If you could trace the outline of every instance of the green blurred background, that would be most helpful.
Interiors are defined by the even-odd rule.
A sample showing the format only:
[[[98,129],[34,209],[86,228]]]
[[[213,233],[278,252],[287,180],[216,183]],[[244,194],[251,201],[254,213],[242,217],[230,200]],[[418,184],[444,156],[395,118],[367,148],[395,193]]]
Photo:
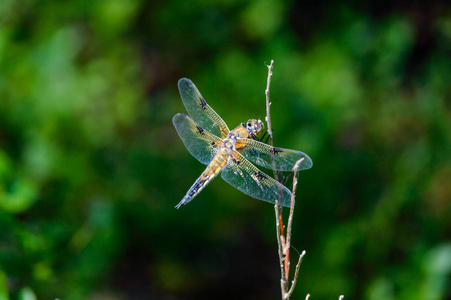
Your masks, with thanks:
[[[266,64],[275,59],[271,93],[275,145],[307,152],[314,161],[314,168],[300,173],[294,224],[293,246],[307,251],[293,299],[304,299],[307,292],[315,299],[370,299],[451,299],[451,8],[446,1],[303,1],[254,0],[250,1],[223,0],[196,2],[179,0],[161,1],[123,0],[97,1],[72,1],[0,0],[0,299],[280,299],[279,272],[273,208],[270,204],[249,198],[218,178],[191,203],[179,210],[173,209],[204,168],[184,147],[171,122],[174,113],[185,112],[176,85],[181,76],[192,79],[208,102],[232,128],[250,118],[265,117]]]

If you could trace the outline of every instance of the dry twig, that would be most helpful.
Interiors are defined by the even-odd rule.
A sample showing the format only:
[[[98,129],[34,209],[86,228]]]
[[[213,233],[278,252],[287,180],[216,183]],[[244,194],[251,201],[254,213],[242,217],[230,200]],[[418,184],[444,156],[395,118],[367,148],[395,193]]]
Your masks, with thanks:
[[[290,213],[288,218],[287,231],[285,236],[282,212],[282,206],[277,205],[280,201],[276,200],[275,205],[276,225],[279,259],[281,271],[281,286],[282,300],[286,300],[289,299],[293,292],[298,278],[300,266],[306,252],[303,250],[296,265],[295,272],[290,285],[289,281],[291,237],[292,233],[292,224],[294,212],[294,206],[297,186],[298,172],[299,165],[305,159],[302,158],[298,160],[293,168],[293,187],[291,199]],[[268,127],[268,136],[269,144],[273,147],[273,133],[270,115],[270,108],[271,104],[269,95],[271,78],[274,65],[274,61],[272,59],[268,69],[267,85],[265,90],[266,100],[266,120]],[[274,176],[276,180],[279,180],[277,172],[274,170]],[[311,294],[307,294],[305,299],[309,300]],[[345,295],[341,295],[338,300],[343,300]]]
[[[279,259],[281,271],[281,289],[282,299],[289,299],[293,292],[297,281],[300,265],[305,254],[305,251],[302,252],[296,265],[294,277],[290,284],[289,282],[291,237],[295,198],[297,183],[297,176],[299,165],[304,158],[297,161],[293,169],[294,174],[293,181],[293,188],[291,200],[291,204],[286,235],[285,236],[282,212],[282,207],[278,205],[278,201],[276,200],[275,208],[276,222],[276,226],[278,246]],[[270,83],[272,76],[272,72],[274,65],[274,61],[271,59],[271,63],[268,67],[268,71],[267,86],[265,91],[266,99],[266,121],[268,126],[269,144],[273,147],[273,134],[270,115],[270,108],[271,104],[269,95],[270,87]],[[274,176],[277,181],[278,179],[277,174],[274,170]],[[309,296],[308,294],[306,300]]]

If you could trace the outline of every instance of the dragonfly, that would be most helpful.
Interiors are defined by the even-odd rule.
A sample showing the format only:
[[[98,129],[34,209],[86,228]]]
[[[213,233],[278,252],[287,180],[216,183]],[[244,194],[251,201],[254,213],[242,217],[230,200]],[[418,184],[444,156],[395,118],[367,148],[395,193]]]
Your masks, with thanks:
[[[271,146],[260,141],[257,137],[265,129],[262,121],[258,119],[249,119],[246,123],[242,123],[231,131],[223,120],[207,103],[193,82],[185,77],[178,81],[178,87],[182,101],[189,115],[178,113],[173,118],[173,124],[179,136],[187,149],[198,161],[207,166],[200,176],[191,187],[183,198],[174,208],[178,209],[189,202],[206,187],[209,182],[221,173],[221,177],[228,183],[240,191],[254,198],[275,204],[277,199],[279,205],[286,207],[291,207],[291,191],[278,181],[258,169],[254,164],[277,171],[291,171],[297,161],[302,160],[297,170],[303,170],[311,168],[313,164],[309,156],[303,152]]]

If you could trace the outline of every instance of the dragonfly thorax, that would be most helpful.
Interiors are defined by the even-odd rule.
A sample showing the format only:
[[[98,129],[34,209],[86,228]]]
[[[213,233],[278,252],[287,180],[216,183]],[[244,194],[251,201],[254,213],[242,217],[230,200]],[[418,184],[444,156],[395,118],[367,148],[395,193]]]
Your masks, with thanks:
[[[224,146],[229,149],[234,150],[235,150],[235,145],[237,140],[237,136],[232,132],[231,131],[225,139],[223,139]]]

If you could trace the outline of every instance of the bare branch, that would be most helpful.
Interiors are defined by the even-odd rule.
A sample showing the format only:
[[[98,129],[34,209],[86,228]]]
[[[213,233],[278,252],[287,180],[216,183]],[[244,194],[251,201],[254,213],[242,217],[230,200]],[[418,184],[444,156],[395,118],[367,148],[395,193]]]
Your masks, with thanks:
[[[297,282],[300,266],[304,256],[305,256],[306,252],[305,249],[301,254],[299,258],[298,262],[296,266],[295,273],[293,280],[291,284],[290,291],[289,289],[288,293],[290,297],[293,292],[295,287],[295,286]]]
[[[283,299],[288,299],[286,296],[288,288],[288,282],[287,271],[285,271],[287,264],[286,253],[286,248],[284,228],[283,222],[282,211],[282,207],[277,203],[279,203],[276,199],[275,205],[276,225],[278,248],[280,268],[281,268],[281,291]],[[266,112],[267,114],[265,119],[267,123],[268,140],[270,145],[273,146],[273,134],[271,122],[270,111],[271,102],[270,101],[270,86],[272,75],[272,71],[274,66],[274,62],[272,59],[268,69],[267,84],[265,92],[266,100]],[[274,171],[274,178],[278,181],[278,176],[276,171]],[[274,164],[272,160],[273,170],[275,169]],[[279,199],[281,196],[280,192]]]
[[[267,128],[268,136],[268,141],[271,146],[273,146],[273,132],[271,123],[270,108],[271,104],[270,99],[270,85],[273,72],[274,62],[272,59],[270,65],[267,66],[268,68],[267,84],[265,92],[266,100],[266,115],[265,119],[267,123],[268,129]],[[274,172],[273,172],[275,180],[279,181],[278,175],[275,169],[274,165],[274,161],[272,159],[272,164]],[[280,206],[280,215],[282,210]],[[284,237],[284,235],[282,232],[282,236]],[[280,223],[283,225],[283,222]]]
[[[290,215],[289,215],[287,231],[287,238],[286,247],[290,247],[291,238],[292,220],[293,220],[294,208],[296,194],[298,181],[298,170],[300,163],[305,159],[303,156],[302,158],[298,160],[293,168],[293,188],[291,198]]]
[[[278,202],[277,199],[274,208],[275,208],[276,222],[276,229],[278,245],[279,260],[280,264],[282,277],[281,279],[281,283],[282,293],[284,292],[285,288],[285,284],[287,280],[285,279],[284,274],[284,265],[283,263],[285,259],[284,260],[284,255],[283,251],[284,249],[284,245],[281,234],[280,225],[281,227]]]
[[[281,271],[281,282],[280,280],[281,287],[282,299],[286,300],[289,299],[293,292],[297,281],[300,267],[305,251],[302,252],[297,263],[293,280],[291,282],[291,286],[289,283],[291,235],[295,200],[297,184],[297,176],[299,165],[305,158],[301,158],[295,165],[293,169],[293,188],[291,198],[290,215],[289,213],[288,224],[286,234],[284,229],[282,212],[282,208],[279,204],[281,194],[275,202],[276,229],[278,246],[279,260]],[[268,67],[268,71],[267,84],[265,92],[266,98],[266,120],[268,127],[268,136],[269,144],[273,147],[273,134],[270,115],[270,108],[271,104],[269,95],[270,89],[270,84],[272,76],[272,72],[274,65],[274,61],[272,59],[271,63]],[[274,171],[274,178],[278,181],[278,175],[276,171]],[[273,166],[273,170],[275,170],[274,161],[272,161]],[[307,299],[311,295],[307,295]]]
[[[285,263],[285,278],[289,278],[290,259],[289,255],[290,253],[292,230],[292,225],[294,212],[294,208],[296,193],[297,186],[298,170],[300,163],[305,159],[304,157],[298,160],[293,168],[294,175],[293,176],[293,188],[291,198],[290,214],[289,214],[287,230],[286,239],[285,249],[284,253],[286,254]]]
[[[267,84],[265,92],[266,98],[266,121],[268,125],[269,142],[272,147],[273,145],[273,141],[271,121],[270,114],[270,108],[271,104],[269,95],[270,89],[270,84],[272,76],[272,72],[274,65],[274,60],[270,60],[272,61],[268,67],[268,71]]]

